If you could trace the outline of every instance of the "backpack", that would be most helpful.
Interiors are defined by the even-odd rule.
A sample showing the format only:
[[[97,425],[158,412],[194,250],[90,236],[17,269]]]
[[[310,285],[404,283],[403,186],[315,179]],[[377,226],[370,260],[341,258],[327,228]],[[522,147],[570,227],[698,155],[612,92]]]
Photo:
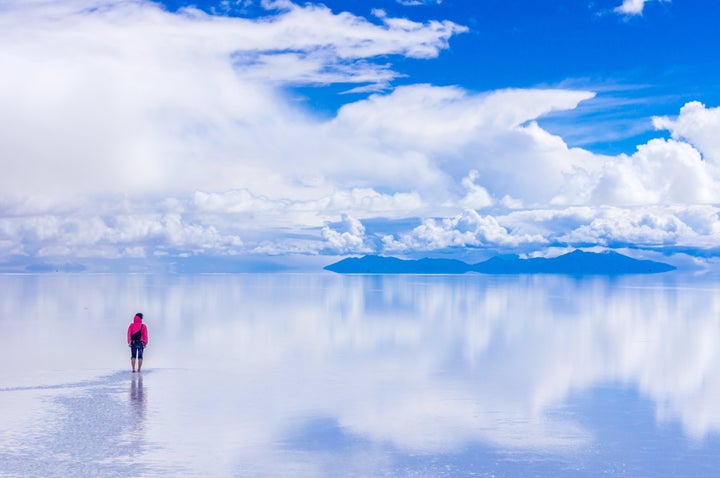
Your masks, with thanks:
[[[132,343],[136,343],[141,342],[142,335],[142,331],[145,324],[141,324],[141,326],[139,330],[131,335],[131,341]]]

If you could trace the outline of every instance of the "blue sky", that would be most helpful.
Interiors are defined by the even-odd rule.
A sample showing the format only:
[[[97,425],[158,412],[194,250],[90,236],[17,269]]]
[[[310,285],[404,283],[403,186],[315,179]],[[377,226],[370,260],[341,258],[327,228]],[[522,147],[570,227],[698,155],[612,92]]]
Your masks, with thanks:
[[[374,253],[404,257],[440,256],[476,261],[501,253],[549,257],[579,247],[591,250],[613,249],[641,258],[663,258],[683,267],[714,268],[720,248],[720,156],[719,61],[714,32],[720,5],[677,0],[525,1],[342,1],[296,3],[289,1],[168,2],[89,0],[31,2],[11,0],[0,5],[0,149],[4,172],[0,181],[0,264],[3,270],[51,269],[71,264],[92,270],[221,269],[261,269],[285,262],[313,267],[347,255]]]

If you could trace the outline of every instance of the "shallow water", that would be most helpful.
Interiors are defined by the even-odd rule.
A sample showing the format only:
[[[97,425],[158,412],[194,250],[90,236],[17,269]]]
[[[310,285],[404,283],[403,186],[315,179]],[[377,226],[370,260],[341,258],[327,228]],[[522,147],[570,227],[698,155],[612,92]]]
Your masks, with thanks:
[[[669,274],[615,278],[550,276],[346,276],[323,274],[145,276],[141,275],[0,275],[0,322],[7,359],[0,380],[0,476],[23,476],[715,476],[720,459],[720,280]],[[135,312],[144,312],[151,339],[142,374],[130,374],[125,331]]]

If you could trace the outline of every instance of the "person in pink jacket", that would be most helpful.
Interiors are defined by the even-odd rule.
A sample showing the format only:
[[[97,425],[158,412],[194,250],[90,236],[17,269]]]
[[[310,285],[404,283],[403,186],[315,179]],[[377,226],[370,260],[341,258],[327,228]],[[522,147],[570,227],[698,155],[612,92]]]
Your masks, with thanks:
[[[131,364],[133,374],[136,370],[136,358],[137,360],[137,372],[141,371],[143,360],[143,352],[148,343],[148,335],[147,326],[142,323],[143,315],[142,313],[137,313],[134,317],[133,321],[129,326],[127,332],[127,340],[128,344],[131,349]]]

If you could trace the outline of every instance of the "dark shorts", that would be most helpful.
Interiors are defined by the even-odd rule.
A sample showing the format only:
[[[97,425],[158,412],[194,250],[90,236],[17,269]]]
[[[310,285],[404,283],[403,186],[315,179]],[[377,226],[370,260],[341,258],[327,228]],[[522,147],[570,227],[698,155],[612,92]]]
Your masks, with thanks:
[[[132,342],[130,346],[131,350],[131,358],[135,359],[136,358],[142,360],[143,358],[143,352],[144,348],[142,342]]]

